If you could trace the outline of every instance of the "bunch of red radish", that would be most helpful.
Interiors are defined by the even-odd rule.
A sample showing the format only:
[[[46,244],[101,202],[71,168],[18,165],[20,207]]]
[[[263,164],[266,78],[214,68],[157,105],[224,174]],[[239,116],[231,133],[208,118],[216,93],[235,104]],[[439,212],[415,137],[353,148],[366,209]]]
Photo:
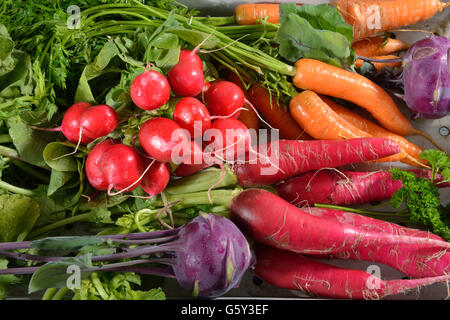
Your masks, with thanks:
[[[105,191],[110,195],[131,191],[139,186],[152,197],[164,190],[170,179],[169,162],[191,165],[194,163],[201,168],[215,163],[219,164],[223,161],[232,161],[250,149],[250,134],[246,126],[237,119],[244,106],[245,96],[241,88],[232,82],[221,80],[205,83],[202,61],[196,53],[197,49],[193,51],[182,49],[180,53],[179,62],[170,69],[166,77],[158,71],[146,68],[144,72],[135,78],[131,85],[130,94],[135,106],[145,110],[153,110],[161,107],[170,101],[171,93],[180,99],[175,106],[172,119],[161,117],[155,117],[148,120],[141,126],[139,133],[139,143],[145,153],[139,151],[135,148],[112,139],[107,139],[97,144],[88,155],[86,163],[86,174],[89,182],[95,189]],[[81,102],[73,105],[66,112],[60,129],[68,140],[80,144],[87,144],[114,131],[118,124],[118,116],[114,109],[106,105],[92,106],[87,103]],[[233,135],[229,140],[227,130],[232,131]],[[211,162],[206,166],[206,154]]]

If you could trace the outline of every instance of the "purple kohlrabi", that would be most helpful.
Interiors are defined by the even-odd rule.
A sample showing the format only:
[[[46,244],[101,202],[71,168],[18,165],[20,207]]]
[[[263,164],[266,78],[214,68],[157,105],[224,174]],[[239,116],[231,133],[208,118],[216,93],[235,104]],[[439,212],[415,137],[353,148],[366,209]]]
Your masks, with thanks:
[[[403,73],[404,99],[410,109],[415,112],[414,118],[441,118],[447,115],[450,110],[450,59],[449,55],[450,47],[450,38],[434,35],[430,37],[416,42],[408,51],[403,60]]]

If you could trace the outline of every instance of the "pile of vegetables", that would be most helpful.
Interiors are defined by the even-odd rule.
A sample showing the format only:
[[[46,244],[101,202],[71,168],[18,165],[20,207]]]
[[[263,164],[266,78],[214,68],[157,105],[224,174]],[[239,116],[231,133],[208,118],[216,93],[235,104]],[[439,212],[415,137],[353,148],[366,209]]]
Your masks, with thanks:
[[[232,17],[201,17],[197,11],[171,1],[80,0],[81,17],[66,12],[71,1],[6,1],[0,8],[0,292],[0,298],[6,297],[6,287],[27,283],[29,293],[45,290],[42,299],[165,299],[162,288],[140,291],[141,278],[175,278],[180,286],[195,297],[218,297],[237,287],[247,271],[274,285],[324,297],[355,299],[376,299],[448,280],[450,205],[441,202],[439,191],[450,186],[450,159],[445,150],[403,114],[390,94],[390,89],[403,90],[403,98],[418,117],[437,118],[448,115],[448,37],[433,35],[411,45],[381,33],[426,19],[448,6],[440,2],[338,1],[332,5],[240,4]],[[333,267],[325,259],[358,259],[391,266],[412,279],[378,281],[378,287],[367,287],[370,273]],[[370,5],[380,5],[381,28],[367,30],[364,18],[353,13]],[[82,270],[82,287],[68,288],[66,268],[75,265]],[[359,172],[351,168],[357,164],[374,165],[400,162],[404,165],[390,170]],[[415,14],[392,22],[386,16],[400,4]],[[406,139],[411,135],[421,135],[441,150],[425,149]],[[402,209],[394,212],[373,212],[373,207],[359,208],[373,202]],[[349,109],[357,106],[366,110],[371,118]],[[271,129],[268,140],[261,129]],[[418,90],[411,87],[418,84],[426,89]]]

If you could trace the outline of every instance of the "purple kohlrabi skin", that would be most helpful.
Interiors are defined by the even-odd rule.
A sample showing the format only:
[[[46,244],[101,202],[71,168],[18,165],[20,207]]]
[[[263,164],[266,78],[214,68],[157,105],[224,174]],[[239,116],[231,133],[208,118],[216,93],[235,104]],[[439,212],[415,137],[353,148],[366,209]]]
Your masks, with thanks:
[[[221,295],[238,285],[242,277],[248,268],[252,266],[254,262],[254,258],[249,245],[245,237],[232,221],[222,216],[207,214],[201,214],[183,228],[180,232],[179,239],[183,244],[184,250],[177,252],[177,263],[172,266],[177,280],[182,287],[193,293],[194,296],[209,297],[216,297]]]
[[[430,37],[416,42],[408,51],[403,60],[404,72],[403,70],[404,99],[410,109],[415,112],[414,118],[441,118],[447,115],[450,110],[450,59],[449,55],[450,47],[450,38],[434,35]]]

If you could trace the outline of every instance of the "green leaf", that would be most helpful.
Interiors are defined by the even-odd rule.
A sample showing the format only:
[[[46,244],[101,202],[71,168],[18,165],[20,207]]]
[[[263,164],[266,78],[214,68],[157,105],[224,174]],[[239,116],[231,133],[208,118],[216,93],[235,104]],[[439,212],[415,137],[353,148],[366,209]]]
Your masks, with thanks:
[[[73,176],[71,172],[65,172],[54,170],[52,170],[50,178],[49,187],[48,185],[47,195],[49,196],[53,195],[56,191],[65,185]]]
[[[178,37],[192,45],[196,46],[202,43],[201,48],[208,49],[215,49],[218,45],[220,40],[214,35],[207,33],[195,30],[190,29],[186,29],[182,27],[172,27],[165,30],[165,32],[169,32],[177,35]]]
[[[314,29],[321,30],[327,30],[339,33],[345,36],[351,44],[353,41],[353,29],[351,25],[347,24],[341,14],[336,7],[325,4],[314,5],[306,4],[299,6],[294,3],[286,3],[280,5],[280,23],[282,23],[289,13],[294,13],[306,19],[311,24]]]
[[[352,27],[346,24],[338,10],[325,4],[318,6],[304,5],[300,7],[292,3],[280,5],[280,27],[276,35],[276,42],[280,44],[280,55],[290,62],[294,62],[301,58],[308,58],[315,59],[340,67],[349,67],[353,64],[355,57],[351,47],[352,43]]]
[[[68,237],[51,237],[32,241],[30,247],[43,250],[68,250],[70,251],[78,249],[84,246],[92,245],[96,245],[105,242],[101,238],[94,236],[75,236],[71,237],[67,236]]]
[[[46,164],[51,168],[55,170],[63,172],[74,171],[78,171],[78,165],[76,159],[72,156],[63,156],[73,152],[73,148],[68,146],[63,143],[57,142],[52,142],[47,144],[43,151],[43,157]]]
[[[172,49],[178,47],[179,43],[179,39],[177,35],[170,33],[161,33],[161,34],[157,36],[154,40],[151,41],[149,45],[152,46],[162,49]]]
[[[101,223],[114,223],[111,219],[111,211],[106,208],[102,207],[104,208],[97,208],[90,211],[88,221],[98,224]]]
[[[30,128],[18,117],[15,117],[8,120],[9,133],[20,156],[29,163],[38,166],[45,166],[46,162],[44,161],[43,152],[48,143],[55,140],[55,133],[43,131],[34,130]]]
[[[5,194],[0,196],[0,241],[6,242],[11,241],[20,241],[24,240],[33,227],[40,214],[40,208],[36,201],[26,196],[15,194]]]
[[[28,288],[28,292],[30,293],[49,288],[63,288],[67,286],[67,281],[72,274],[66,272],[70,266],[76,265],[80,267],[81,271],[81,279],[86,279],[91,272],[84,272],[81,270],[93,267],[92,266],[91,257],[90,253],[85,255],[79,256],[73,258],[69,258],[63,261],[57,262],[52,262],[42,265],[31,277]]]
[[[14,61],[15,66],[14,69],[0,76],[0,92],[9,87],[14,86],[29,86],[26,88],[24,88],[23,93],[30,93],[31,91],[30,80],[31,82],[31,62],[30,57],[26,53],[21,51],[15,50],[11,55]]]
[[[0,300],[4,299],[6,296],[6,289],[7,285],[14,284],[20,282],[20,278],[14,275],[0,275]],[[8,264],[8,260],[0,257],[0,269],[7,269]]]

